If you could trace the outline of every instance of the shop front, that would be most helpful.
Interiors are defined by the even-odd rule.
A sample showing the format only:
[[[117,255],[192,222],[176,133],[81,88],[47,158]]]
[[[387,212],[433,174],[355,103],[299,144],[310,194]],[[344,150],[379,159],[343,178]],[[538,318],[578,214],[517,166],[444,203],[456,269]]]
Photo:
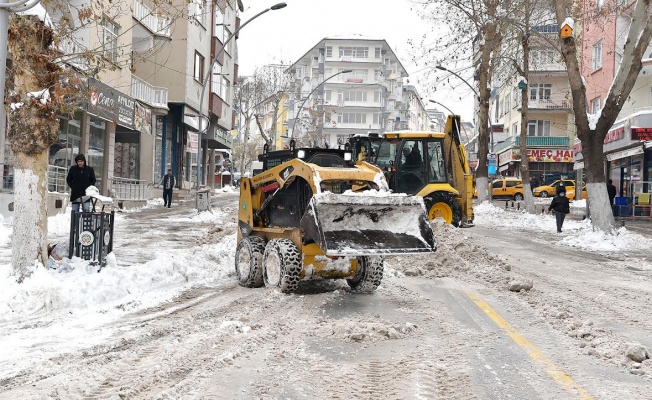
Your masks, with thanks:
[[[573,163],[574,159],[573,152],[569,149],[553,148],[527,148],[528,163],[531,177],[536,177],[541,184],[546,183],[550,183],[555,180],[563,178],[574,178]],[[498,154],[498,170],[501,176],[520,176],[521,153],[519,149],[512,148]]]

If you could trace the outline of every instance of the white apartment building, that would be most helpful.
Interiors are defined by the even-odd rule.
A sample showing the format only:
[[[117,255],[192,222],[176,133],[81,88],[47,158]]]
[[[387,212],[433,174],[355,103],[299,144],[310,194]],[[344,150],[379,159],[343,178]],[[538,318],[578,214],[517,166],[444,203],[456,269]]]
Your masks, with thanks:
[[[413,85],[403,85],[403,102],[399,105],[399,109],[405,112],[405,117],[407,124],[407,130],[418,131],[424,132],[430,130],[430,125],[433,123],[417,90]]]
[[[290,97],[291,110],[287,124],[289,128],[288,135],[304,144],[337,146],[338,142],[346,141],[351,135],[405,129],[409,129],[407,108],[403,95],[403,80],[408,74],[400,61],[384,39],[340,38],[332,37],[321,40],[288,68],[288,73],[292,74],[294,83]]]

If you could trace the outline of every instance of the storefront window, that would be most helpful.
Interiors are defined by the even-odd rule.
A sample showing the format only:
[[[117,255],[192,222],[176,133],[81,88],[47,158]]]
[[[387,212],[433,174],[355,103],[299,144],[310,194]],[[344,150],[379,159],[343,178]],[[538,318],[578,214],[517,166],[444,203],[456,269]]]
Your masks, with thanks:
[[[94,169],[97,181],[95,186],[102,192],[103,188],[103,171],[102,171],[104,163],[104,140],[106,125],[104,121],[92,118],[90,121],[88,154],[86,154],[87,164]]]
[[[50,147],[49,152],[49,165],[57,167],[66,170],[73,165],[75,156],[80,153],[81,131],[81,123],[79,120],[73,119],[60,118],[59,136],[57,142]]]

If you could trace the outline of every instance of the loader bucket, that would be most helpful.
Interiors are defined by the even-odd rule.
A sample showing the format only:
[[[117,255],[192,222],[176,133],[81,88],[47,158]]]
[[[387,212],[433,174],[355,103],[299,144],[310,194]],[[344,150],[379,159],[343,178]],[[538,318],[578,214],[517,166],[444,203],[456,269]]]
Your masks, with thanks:
[[[432,252],[436,250],[436,241],[421,197],[400,195],[394,195],[383,197],[361,194],[345,194],[321,193],[313,196],[301,221],[301,227],[305,234],[314,240],[327,256],[360,256],[402,254]]]

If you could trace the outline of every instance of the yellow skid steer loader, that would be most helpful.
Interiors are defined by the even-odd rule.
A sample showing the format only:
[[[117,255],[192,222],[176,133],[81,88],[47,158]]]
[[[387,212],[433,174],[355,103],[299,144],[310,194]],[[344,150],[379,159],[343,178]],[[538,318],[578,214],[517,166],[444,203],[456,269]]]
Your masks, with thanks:
[[[371,292],[379,286],[383,275],[383,255],[430,252],[436,251],[436,241],[421,197],[391,194],[381,170],[371,165],[356,165],[351,162],[351,152],[345,149],[294,148],[293,141],[289,150],[266,151],[260,156],[264,170],[251,178],[243,178],[240,187],[239,224],[235,266],[240,285],[247,287],[271,286],[287,293],[295,291],[302,280],[345,278],[353,292]]]

